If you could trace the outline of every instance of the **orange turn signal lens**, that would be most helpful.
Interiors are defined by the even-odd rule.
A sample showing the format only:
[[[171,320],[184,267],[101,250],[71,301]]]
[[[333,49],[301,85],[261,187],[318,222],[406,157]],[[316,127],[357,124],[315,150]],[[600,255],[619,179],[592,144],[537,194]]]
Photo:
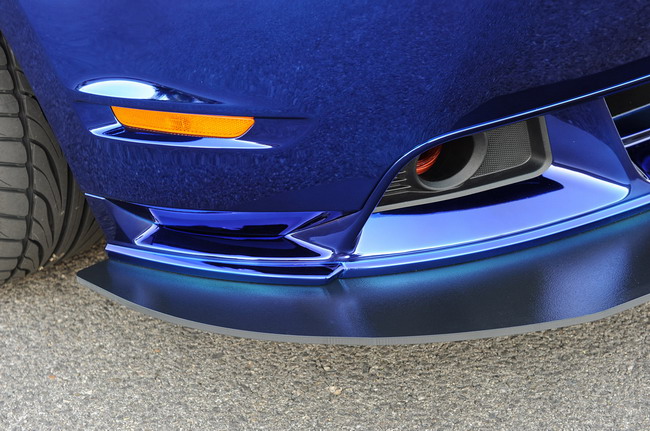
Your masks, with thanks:
[[[182,135],[205,137],[234,138],[242,136],[254,125],[254,117],[221,116],[144,110],[112,106],[112,110],[116,118],[122,125],[136,129]]]

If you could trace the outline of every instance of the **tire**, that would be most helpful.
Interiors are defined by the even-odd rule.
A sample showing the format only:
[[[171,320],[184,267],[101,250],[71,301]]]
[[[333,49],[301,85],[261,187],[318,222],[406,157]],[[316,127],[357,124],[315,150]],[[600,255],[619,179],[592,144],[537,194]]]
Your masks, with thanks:
[[[0,283],[27,275],[59,260],[87,249],[101,238],[102,234],[80,190],[73,177],[60,148],[24,75],[4,38],[0,34]]]

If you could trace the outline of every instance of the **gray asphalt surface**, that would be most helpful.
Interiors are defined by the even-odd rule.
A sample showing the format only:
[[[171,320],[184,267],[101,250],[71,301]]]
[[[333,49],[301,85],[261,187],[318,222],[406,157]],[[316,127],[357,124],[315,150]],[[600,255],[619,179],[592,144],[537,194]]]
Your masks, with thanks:
[[[563,329],[509,337],[453,343],[408,346],[370,347],[303,345],[249,340],[216,335],[169,324],[119,306],[76,284],[74,272],[104,257],[99,247],[77,258],[0,288],[0,430],[56,429],[71,430],[264,429],[275,430],[346,429],[379,430],[389,429],[650,430],[650,305],[641,306],[604,320]]]

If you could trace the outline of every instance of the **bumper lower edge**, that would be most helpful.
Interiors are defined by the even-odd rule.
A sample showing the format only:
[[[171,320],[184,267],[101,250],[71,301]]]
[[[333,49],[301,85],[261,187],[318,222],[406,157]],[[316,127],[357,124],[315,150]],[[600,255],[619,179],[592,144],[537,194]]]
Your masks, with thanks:
[[[399,344],[459,340],[513,334],[559,327],[599,319],[650,300],[650,211],[566,238],[520,251],[476,261],[428,270],[392,275],[332,280],[324,286],[285,286],[225,281],[171,273],[111,260],[102,262],[78,273],[82,283],[106,296],[169,321],[225,334],[279,341],[349,344]]]

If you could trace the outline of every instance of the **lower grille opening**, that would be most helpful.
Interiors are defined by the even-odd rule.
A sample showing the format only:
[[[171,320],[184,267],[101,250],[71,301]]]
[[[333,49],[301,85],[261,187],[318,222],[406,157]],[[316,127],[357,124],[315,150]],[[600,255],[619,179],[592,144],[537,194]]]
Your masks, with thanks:
[[[650,83],[644,84],[616,93],[605,98],[607,104],[621,139],[631,159],[646,175],[650,175]]]
[[[538,117],[532,119],[511,124],[444,143],[426,150],[409,163],[398,173],[385,192],[375,212],[394,210],[427,204],[459,197],[538,177],[551,164],[551,155],[544,118]]]

